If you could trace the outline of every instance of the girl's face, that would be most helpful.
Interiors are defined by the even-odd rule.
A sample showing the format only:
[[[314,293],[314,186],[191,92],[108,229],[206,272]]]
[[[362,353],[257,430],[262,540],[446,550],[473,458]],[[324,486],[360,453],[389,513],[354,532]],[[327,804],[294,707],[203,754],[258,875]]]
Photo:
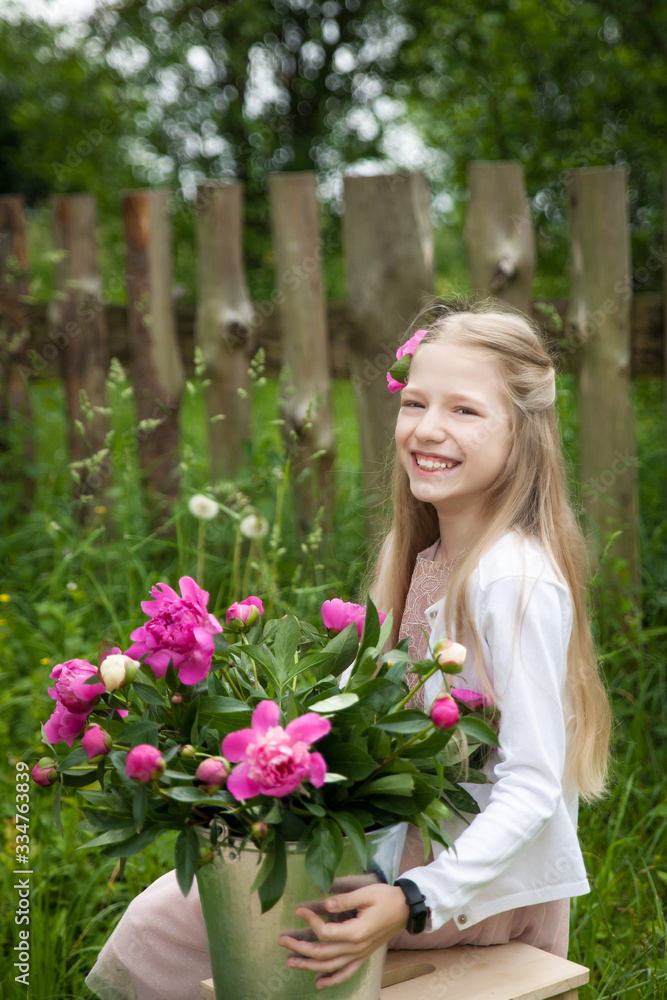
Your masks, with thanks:
[[[413,358],[406,387],[401,394],[401,407],[396,426],[395,439],[399,458],[409,477],[411,492],[418,499],[432,504],[438,512],[454,514],[479,504],[507,461],[510,441],[510,416],[496,365],[478,350],[438,342],[419,345]]]

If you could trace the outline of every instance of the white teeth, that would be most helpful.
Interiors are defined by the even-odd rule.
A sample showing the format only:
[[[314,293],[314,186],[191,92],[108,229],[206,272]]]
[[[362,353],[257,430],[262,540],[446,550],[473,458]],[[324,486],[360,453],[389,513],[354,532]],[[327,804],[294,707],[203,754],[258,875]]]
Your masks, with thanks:
[[[428,470],[434,470],[451,469],[459,463],[455,462],[443,462],[443,463],[429,459],[425,459],[417,457],[416,460],[418,466],[423,469]]]

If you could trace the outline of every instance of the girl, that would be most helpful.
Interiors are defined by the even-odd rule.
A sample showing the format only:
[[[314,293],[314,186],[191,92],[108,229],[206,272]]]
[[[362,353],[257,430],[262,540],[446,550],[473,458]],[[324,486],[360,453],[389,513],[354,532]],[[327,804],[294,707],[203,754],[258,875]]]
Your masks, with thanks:
[[[314,971],[320,988],[346,981],[379,946],[427,948],[466,944],[488,945],[516,939],[564,956],[568,948],[569,898],[589,891],[576,831],[578,795],[593,799],[603,790],[610,725],[609,707],[599,675],[585,607],[586,562],[584,541],[569,504],[555,415],[555,372],[536,332],[522,316],[481,305],[460,310],[439,307],[427,330],[416,333],[398,353],[412,356],[405,385],[389,379],[390,389],[402,392],[396,428],[393,523],[381,547],[372,588],[373,599],[380,610],[394,609],[395,639],[409,634],[413,661],[427,654],[427,638],[454,637],[469,648],[458,697],[492,699],[500,713],[499,745],[486,766],[491,783],[465,785],[481,808],[470,824],[450,824],[457,851],[438,849],[425,865],[420,837],[408,836],[400,885],[374,885],[325,900],[328,912],[357,909],[357,917],[342,923],[326,922],[308,908],[295,911],[316,932],[316,943],[282,936],[288,966]],[[143,1000],[196,1000],[198,980],[210,976],[204,926],[195,889],[184,900],[171,872],[135,899],[104,949],[87,983],[105,1000],[128,997]],[[423,690],[426,710],[437,695],[442,681],[433,677]],[[427,907],[426,930],[413,935],[421,911]]]

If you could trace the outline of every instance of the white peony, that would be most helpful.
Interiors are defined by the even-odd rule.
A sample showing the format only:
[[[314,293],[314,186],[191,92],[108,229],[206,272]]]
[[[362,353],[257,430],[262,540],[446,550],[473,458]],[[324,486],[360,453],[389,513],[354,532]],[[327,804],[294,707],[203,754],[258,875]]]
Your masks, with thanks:
[[[444,638],[437,641],[433,649],[433,656],[438,665],[448,673],[459,673],[464,665],[466,659],[467,653],[466,647],[447,638]]]
[[[202,494],[195,494],[190,499],[188,503],[188,509],[193,516],[202,520],[209,520],[215,518],[219,511],[219,505],[212,499]]]
[[[128,681],[133,681],[140,663],[123,654],[109,654],[102,662],[99,669],[99,673],[107,692],[111,692],[120,688]]]

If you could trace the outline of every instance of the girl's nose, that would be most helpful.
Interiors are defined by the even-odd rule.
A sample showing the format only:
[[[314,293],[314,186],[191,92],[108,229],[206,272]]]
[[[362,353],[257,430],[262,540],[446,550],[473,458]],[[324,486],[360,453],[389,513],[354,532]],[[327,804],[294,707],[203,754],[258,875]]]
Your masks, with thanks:
[[[442,442],[448,435],[448,431],[446,421],[439,415],[432,410],[425,412],[415,427],[414,432],[415,438],[420,441],[433,441]]]

